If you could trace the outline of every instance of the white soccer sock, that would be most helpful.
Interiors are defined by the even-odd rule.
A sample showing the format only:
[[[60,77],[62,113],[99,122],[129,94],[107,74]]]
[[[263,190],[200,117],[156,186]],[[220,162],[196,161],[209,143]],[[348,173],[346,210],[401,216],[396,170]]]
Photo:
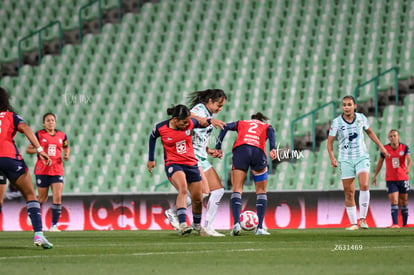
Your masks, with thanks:
[[[366,218],[368,210],[370,198],[370,194],[369,190],[365,191],[360,191],[359,198],[359,204],[360,218]]]
[[[346,211],[350,222],[352,225],[357,224],[356,206],[351,206],[353,207],[346,207]]]
[[[220,188],[211,192],[210,195],[208,202],[207,207],[205,222],[205,226],[206,228],[211,227],[212,224],[215,219],[220,202],[222,197],[224,193],[224,188]]]

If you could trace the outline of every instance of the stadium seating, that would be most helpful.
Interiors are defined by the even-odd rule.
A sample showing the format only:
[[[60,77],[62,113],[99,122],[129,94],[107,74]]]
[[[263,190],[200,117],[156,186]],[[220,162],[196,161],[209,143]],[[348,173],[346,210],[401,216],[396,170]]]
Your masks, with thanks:
[[[19,78],[5,77],[0,80],[0,84],[11,91],[16,108],[35,130],[40,127],[43,112],[54,111],[58,118],[58,127],[67,133],[72,145],[72,157],[66,165],[66,178],[65,193],[140,192],[170,192],[174,190],[166,181],[161,143],[157,141],[156,160],[157,166],[152,176],[146,170],[148,137],[155,123],[167,118],[166,110],[171,104],[186,103],[190,92],[214,87],[223,88],[229,96],[226,106],[216,117],[228,122],[248,118],[252,113],[260,111],[271,117],[271,122],[277,132],[277,141],[283,146],[291,141],[290,124],[292,120],[332,100],[339,101],[345,94],[352,94],[356,86],[393,66],[400,66],[402,79],[414,75],[414,55],[411,50],[414,24],[413,3],[409,1],[303,1],[261,0],[197,1],[183,0],[144,4],[138,14],[125,14],[120,24],[105,24],[101,34],[87,34],[80,45],[66,45],[60,56],[47,56],[39,67],[23,66]],[[338,174],[331,168],[325,141],[317,152],[304,152],[305,157],[294,163],[282,162],[269,177],[269,190],[325,190],[342,188]],[[2,49],[7,49],[0,61],[16,59],[16,43],[11,41],[25,32],[24,26],[37,27],[59,18],[67,31],[77,19],[76,8],[89,1],[51,1],[50,5],[41,9],[43,2],[39,0],[34,4],[23,4],[19,12],[29,14],[35,10],[41,15],[16,24],[18,30],[7,30],[1,38]],[[381,118],[370,119],[382,142],[386,142],[386,134],[391,126],[406,130],[401,137],[410,145],[413,130],[411,123],[414,103],[413,96],[407,96],[403,106],[388,106]],[[311,128],[311,117],[298,122],[296,134],[306,134]],[[16,17],[16,4],[8,4],[1,11],[8,19]],[[317,116],[317,123],[325,123],[332,119],[332,111],[328,108]],[[214,165],[222,179],[230,164],[215,160]],[[224,152],[230,152],[235,135],[230,133],[223,145]],[[372,88],[363,89],[358,101],[373,98]],[[368,143],[373,160],[378,153],[375,144]],[[28,142],[18,137],[19,147],[23,150]],[[392,79],[386,78],[381,85],[392,85]],[[116,1],[104,1],[107,8],[112,7]],[[249,190],[255,188],[249,182],[245,187]],[[27,157],[31,168],[35,160]],[[400,119],[401,112],[408,119]],[[379,188],[385,188],[381,182]]]

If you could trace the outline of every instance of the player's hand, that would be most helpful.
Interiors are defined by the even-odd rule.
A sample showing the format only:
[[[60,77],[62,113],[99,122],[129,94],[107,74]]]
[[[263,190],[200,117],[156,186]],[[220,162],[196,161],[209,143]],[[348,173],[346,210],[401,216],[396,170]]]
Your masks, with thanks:
[[[68,161],[69,159],[69,155],[68,154],[64,154],[64,158],[63,156],[64,161]]]
[[[277,153],[276,149],[272,149],[269,154],[272,160],[275,160],[277,157]]]
[[[220,120],[212,118],[211,120],[211,124],[215,129],[219,129],[218,128],[224,129],[224,128],[226,125],[226,123]]]
[[[377,176],[374,176],[373,179],[373,186],[377,186]]]
[[[48,155],[43,151],[39,153],[38,152],[39,157],[43,163],[44,164],[48,166],[51,166],[52,162],[52,161]]]
[[[390,155],[386,149],[384,148],[386,147],[382,147],[380,150],[383,155],[387,158],[391,157],[390,156]]]
[[[332,158],[334,159],[331,159],[331,164],[332,168],[338,167],[337,161],[336,158]]]
[[[155,161],[148,161],[147,163],[147,167],[149,172],[152,173],[152,170],[155,166]]]
[[[223,155],[223,153],[221,149],[215,149],[216,154],[215,158],[217,158],[222,159]]]

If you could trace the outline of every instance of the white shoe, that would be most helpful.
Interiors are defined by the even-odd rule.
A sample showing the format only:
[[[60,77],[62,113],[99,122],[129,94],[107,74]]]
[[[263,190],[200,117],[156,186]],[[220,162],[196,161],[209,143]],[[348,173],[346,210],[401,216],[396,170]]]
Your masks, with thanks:
[[[262,228],[258,228],[255,233],[255,235],[272,235],[264,229]]]
[[[179,230],[180,228],[177,214],[171,209],[166,209],[164,213],[165,216],[169,221],[171,225],[175,230]]]
[[[58,225],[54,225],[50,228],[49,232],[60,232],[62,231],[58,229]]]
[[[220,237],[224,237],[225,235],[216,231],[212,228],[203,228],[202,232],[201,230],[200,232],[200,236],[205,236]]]
[[[346,230],[351,231],[357,230],[360,228],[355,224],[352,225],[346,228]]]
[[[188,235],[192,232],[193,228],[189,226],[188,227],[186,223],[183,223],[179,225],[178,234],[179,236],[183,236],[183,237]]]
[[[360,219],[359,223],[359,227],[362,229],[368,229],[368,226],[365,219]]]
[[[203,229],[200,224],[196,224],[196,226],[193,222],[191,225],[191,226],[193,229],[193,230],[198,232],[199,234]]]
[[[239,223],[236,223],[233,227],[233,228],[230,233],[230,236],[239,236],[241,233],[241,228]]]

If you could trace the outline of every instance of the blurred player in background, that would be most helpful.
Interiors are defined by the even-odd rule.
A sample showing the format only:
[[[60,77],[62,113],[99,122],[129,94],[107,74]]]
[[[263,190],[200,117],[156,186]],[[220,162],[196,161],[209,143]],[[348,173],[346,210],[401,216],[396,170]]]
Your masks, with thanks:
[[[52,248],[53,244],[48,241],[43,234],[42,229],[42,221],[40,211],[40,204],[36,199],[36,195],[32,183],[31,177],[19,151],[14,142],[14,137],[17,131],[23,133],[34,146],[41,160],[47,165],[51,165],[52,161],[40,145],[36,137],[28,125],[24,122],[22,118],[15,113],[9,102],[9,94],[0,86],[0,173],[5,176],[10,182],[18,187],[25,199],[27,204],[27,211],[32,223],[34,234],[34,245],[42,247],[46,249]]]
[[[44,148],[48,155],[52,160],[52,165],[50,166],[44,165],[39,156],[35,167],[36,183],[38,191],[38,199],[40,204],[47,202],[49,187],[52,189],[53,204],[52,205],[52,224],[50,231],[59,233],[58,224],[61,212],[62,195],[64,180],[64,167],[62,159],[62,150],[63,152],[63,160],[67,161],[69,160],[70,148],[66,134],[56,129],[56,116],[52,113],[46,113],[43,117],[43,125],[44,129],[37,131],[35,135],[39,141],[40,145]],[[36,153],[35,147],[30,143],[27,148],[27,153],[32,154]]]
[[[366,216],[368,211],[370,198],[369,185],[370,158],[364,140],[364,130],[372,141],[377,144],[381,152],[388,158],[389,154],[370,127],[367,119],[363,114],[355,112],[357,107],[355,100],[352,96],[345,96],[342,100],[342,104],[343,114],[334,119],[330,128],[327,144],[327,148],[330,158],[332,167],[339,167],[345,195],[345,205],[347,214],[350,221],[351,225],[347,230],[368,229],[366,221]],[[359,209],[360,215],[359,228],[357,224],[357,219],[355,199],[355,177],[358,177],[360,191],[359,200]],[[338,141],[338,147],[339,155],[338,160],[334,157],[333,150],[333,143],[336,137]]]
[[[217,157],[221,158],[221,155],[218,155],[216,150],[212,149],[208,145],[214,125],[222,126],[224,123],[211,117],[221,111],[225,103],[227,98],[223,90],[217,89],[207,89],[209,90],[195,92],[190,95],[191,113],[193,118],[209,120],[210,124],[207,128],[199,128],[193,130],[193,144],[195,155],[198,160],[198,164],[202,179],[202,186],[203,198],[210,194],[208,201],[204,229],[208,236],[220,237],[225,235],[216,231],[212,226],[216,216],[221,199],[224,193],[224,189],[220,179],[212,165],[208,160],[208,156]],[[175,206],[165,211],[165,215],[169,220],[172,226],[177,229],[178,223]],[[187,199],[187,207],[192,201]]]
[[[267,167],[268,163],[266,151],[266,140],[269,139],[270,151],[270,156],[272,160],[276,159],[277,155],[275,144],[275,133],[273,127],[269,124],[265,122],[269,119],[259,112],[251,116],[251,120],[244,120],[228,123],[220,133],[216,144],[216,148],[222,155],[221,148],[222,141],[228,130],[237,131],[237,137],[233,147],[233,168],[231,178],[232,180],[233,192],[231,196],[231,204],[234,223],[232,231],[230,233],[231,236],[237,236],[241,234],[240,219],[240,215],[242,203],[242,195],[244,182],[250,166],[252,172],[257,196],[256,203],[256,210],[259,221],[255,234],[258,235],[271,235],[263,227],[264,217],[267,205],[267,197],[266,190],[268,178],[268,171]]]
[[[200,170],[199,170],[192,143],[192,132],[194,128],[206,127],[210,124],[206,121],[201,125],[198,120],[190,117],[190,111],[185,105],[178,105],[167,109],[167,113],[171,118],[156,124],[149,138],[149,157],[147,165],[148,170],[152,173],[152,170],[155,166],[154,154],[155,152],[156,139],[160,137],[163,144],[164,150],[165,171],[169,180],[178,191],[176,203],[179,226],[178,235],[185,236],[191,233],[193,228],[200,232],[204,232],[204,228],[201,227],[202,207],[202,191]],[[192,202],[193,222],[193,227],[187,226],[186,217],[187,206],[186,201],[188,190],[190,193]]]
[[[391,204],[392,228],[399,228],[398,221],[398,214],[399,208],[398,203],[400,206],[403,223],[403,227],[407,225],[408,215],[408,203],[409,181],[409,176],[410,168],[412,163],[410,149],[406,144],[400,143],[400,136],[398,130],[393,129],[389,132],[388,137],[390,143],[384,146],[390,155],[390,158],[385,158],[384,154],[381,154],[376,167],[375,174],[373,178],[373,185],[377,186],[377,176],[379,173],[385,159],[386,165],[386,181],[389,200]]]

